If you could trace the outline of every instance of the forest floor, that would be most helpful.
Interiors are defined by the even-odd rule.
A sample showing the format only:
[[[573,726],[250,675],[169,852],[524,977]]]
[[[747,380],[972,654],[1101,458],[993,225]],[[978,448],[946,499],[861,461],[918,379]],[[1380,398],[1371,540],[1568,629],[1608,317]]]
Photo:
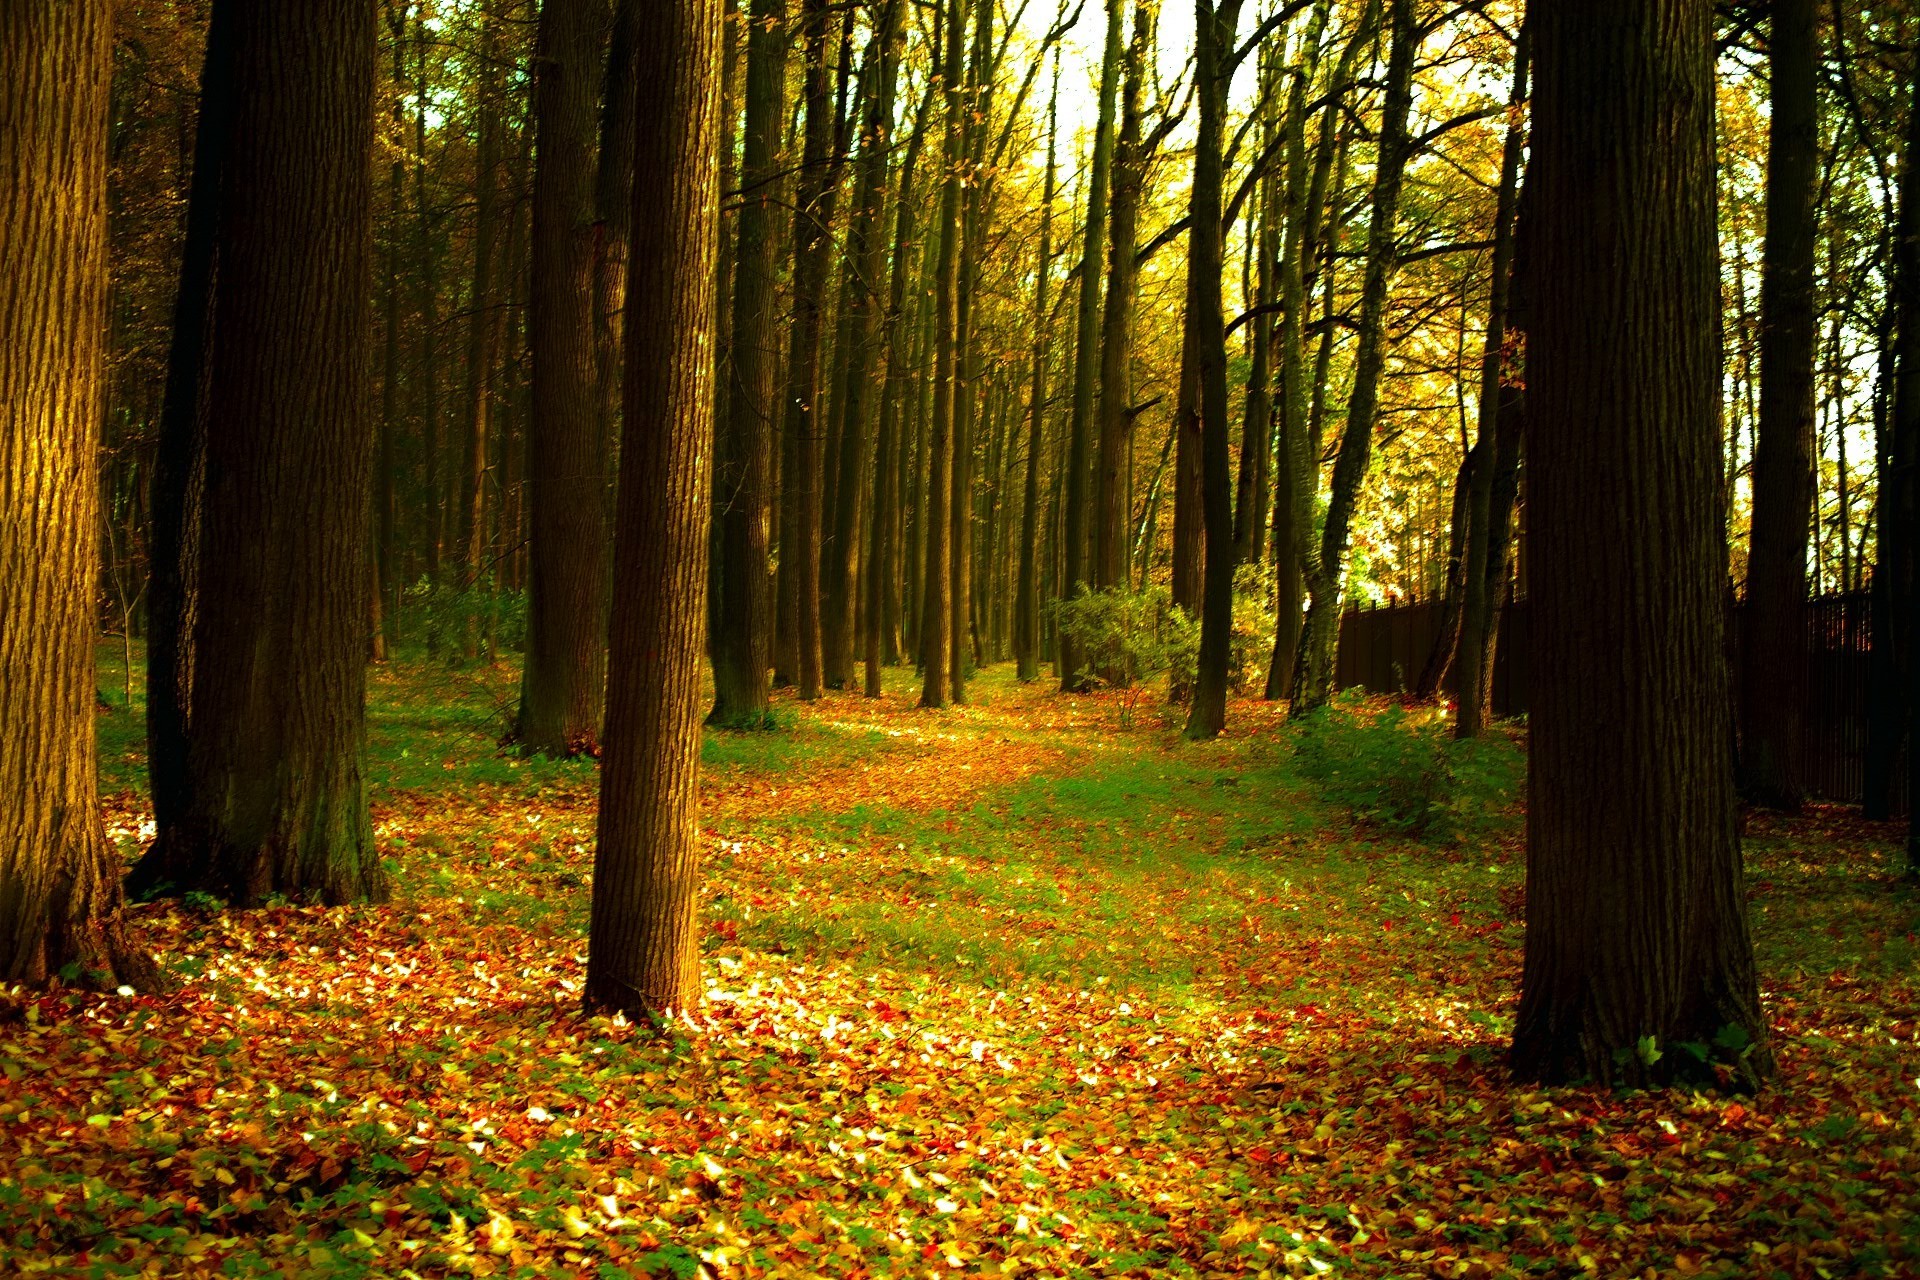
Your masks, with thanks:
[[[908,671],[889,671],[889,696],[780,703],[780,732],[708,735],[704,784],[706,1006],[671,1035],[580,1014],[596,778],[593,764],[515,760],[494,747],[514,700],[513,673],[395,664],[374,672],[370,718],[376,824],[396,897],[379,908],[225,910],[211,901],[137,906],[137,931],[178,980],[167,994],[0,996],[0,1260],[21,1274],[366,1276],[1161,1275],[1838,1277],[1920,1275],[1920,1072],[1914,895],[1896,882],[1896,832],[1829,810],[1751,825],[1746,842],[1756,937],[1780,1073],[1761,1095],[1516,1088],[1501,1064],[1520,968],[1523,856],[1517,802],[1498,799],[1447,841],[1420,842],[1360,819],[1303,771],[1297,733],[1262,702],[1236,703],[1226,739],[1188,745],[1151,710],[1122,732],[1113,696],[1067,698],[989,670],[962,710],[915,711]],[[122,707],[118,651],[102,651],[101,771],[110,829],[130,859],[147,832],[138,706]],[[1480,783],[1510,787],[1521,748],[1506,741]]]

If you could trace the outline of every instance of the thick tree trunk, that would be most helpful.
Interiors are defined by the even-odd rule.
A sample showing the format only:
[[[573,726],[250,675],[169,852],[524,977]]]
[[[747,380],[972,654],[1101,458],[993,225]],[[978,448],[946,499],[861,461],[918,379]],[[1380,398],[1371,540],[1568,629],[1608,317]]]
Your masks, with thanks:
[[[1815,353],[1818,339],[1814,281],[1819,144],[1816,82],[1819,46],[1814,0],[1771,0],[1769,39],[1770,120],[1761,290],[1759,412],[1752,477],[1753,503],[1747,581],[1747,625],[1740,671],[1740,784],[1749,801],[1775,809],[1797,811],[1803,798],[1800,741],[1807,691],[1805,614],[1808,536],[1815,498]]]
[[[596,256],[594,139],[604,78],[601,54],[605,7],[594,0],[545,0],[540,9],[534,105],[538,147],[532,202],[532,266],[528,313],[532,403],[527,466],[531,505],[530,572],[526,650],[517,732],[523,750],[557,756],[597,752],[605,683],[604,462],[595,339]]]
[[[1715,218],[1712,6],[1705,0],[1563,0],[1533,13],[1539,72],[1533,112],[1528,386],[1538,428],[1530,445],[1530,540],[1535,682],[1532,690],[1526,953],[1513,1050],[1514,1072],[1526,1080],[1635,1084],[1711,1074],[1699,1055],[1727,1063],[1736,1079],[1755,1081],[1769,1066],[1748,931],[1734,805],[1724,627],[1719,420],[1721,371]]]
[[[786,49],[785,0],[755,0],[749,17],[741,183],[743,194],[736,218],[731,341],[725,416],[718,430],[716,516],[721,525],[717,542],[724,584],[711,643],[716,697],[708,722],[721,726],[756,728],[765,723],[769,705],[773,598],[768,563],[771,504],[771,438],[768,426],[773,414],[775,306],[774,216],[781,203],[778,154],[784,107]]]
[[[204,486],[168,500],[196,504],[199,535],[186,580],[191,619],[183,803],[170,809],[133,879],[142,890],[203,889],[244,904],[275,894],[334,903],[384,897],[386,887],[372,839],[364,775],[364,611],[372,436],[367,391],[375,20],[372,7],[356,0],[264,7],[224,0],[215,7],[206,86],[227,112],[202,111],[203,123],[231,132],[210,147],[220,161],[195,174],[195,203],[206,182],[217,258],[204,308],[194,316],[186,280],[174,358],[199,360],[199,374],[173,385],[194,451],[204,451]]]
[[[1119,128],[1114,148],[1107,243],[1107,271],[1101,339],[1097,417],[1098,462],[1094,525],[1093,584],[1096,589],[1124,589],[1129,583],[1128,529],[1131,513],[1129,452],[1134,415],[1128,412],[1134,310],[1138,276],[1137,229],[1146,176],[1142,136],[1141,97],[1152,15],[1150,7],[1136,4],[1134,33],[1124,55]],[[1110,4],[1109,22],[1120,22],[1122,5]],[[1119,671],[1106,671],[1102,677],[1110,682],[1123,676]]]
[[[1101,302],[1100,269],[1106,236],[1114,131],[1114,116],[1123,51],[1123,0],[1108,0],[1098,114],[1087,181],[1068,436],[1061,566],[1056,593],[1058,600],[1071,600],[1087,583],[1089,496],[1095,465],[1095,394]],[[1062,691],[1075,692],[1087,687],[1079,643],[1063,631],[1059,638],[1058,672]]]
[[[1224,317],[1222,309],[1222,237],[1223,135],[1240,0],[1196,0],[1196,93],[1199,115],[1190,210],[1186,327],[1194,366],[1200,424],[1202,513],[1205,538],[1200,647],[1185,734],[1194,739],[1214,738],[1224,728],[1231,635],[1234,560],[1230,447]]]
[[[0,8],[0,275],[9,285],[0,295],[0,581],[0,778],[0,983],[37,983],[62,973],[98,986],[154,985],[159,971],[125,936],[115,854],[103,828],[96,791],[93,654],[99,501],[96,473],[107,300],[107,146],[113,23],[108,0],[19,0]]]
[[[1013,624],[1013,641],[1017,678],[1024,683],[1038,679],[1040,658],[1038,561],[1041,533],[1039,526],[1039,488],[1047,388],[1048,330],[1049,326],[1048,295],[1052,265],[1052,212],[1056,191],[1056,157],[1058,85],[1058,61],[1056,57],[1053,91],[1049,101],[1047,161],[1041,216],[1041,233],[1035,271],[1035,289],[1032,380],[1028,411],[1028,441],[1023,496],[1020,555]]]
[[[697,780],[700,749],[700,690],[713,414],[714,273],[718,247],[718,154],[721,12],[719,0],[661,0],[645,8],[633,53],[637,92],[632,253],[625,319],[625,398],[607,720],[584,1003],[588,1009],[640,1017],[685,1011],[699,1001]]]
[[[935,278],[934,366],[923,540],[925,548],[920,635],[923,680],[920,706],[946,707],[951,695],[948,664],[952,550],[951,519],[956,342],[956,284],[961,196],[966,139],[964,94],[961,82],[965,0],[952,0],[943,20],[945,51],[941,72],[944,98],[942,169],[945,175],[940,203]]]

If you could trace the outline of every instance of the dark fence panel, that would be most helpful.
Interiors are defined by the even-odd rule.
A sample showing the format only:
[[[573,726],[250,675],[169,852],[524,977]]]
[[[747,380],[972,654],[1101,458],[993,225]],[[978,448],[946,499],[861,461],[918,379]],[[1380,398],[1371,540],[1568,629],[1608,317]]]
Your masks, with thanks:
[[[1818,799],[1857,804],[1864,785],[1867,710],[1870,701],[1871,599],[1866,592],[1821,597],[1808,601],[1805,616],[1808,633],[1808,715],[1803,730],[1803,759],[1809,790]],[[1442,608],[1435,602],[1350,610],[1342,618],[1336,676],[1339,689],[1358,687],[1387,695],[1408,692],[1417,680],[1438,637]],[[1494,712],[1502,717],[1524,714],[1528,706],[1531,630],[1526,600],[1510,600],[1502,612],[1492,680]],[[1894,812],[1906,813],[1907,770],[1897,761],[1894,770]],[[1731,608],[1736,657],[1744,648],[1745,608],[1737,604]],[[1444,686],[1449,697],[1457,691],[1451,672]]]

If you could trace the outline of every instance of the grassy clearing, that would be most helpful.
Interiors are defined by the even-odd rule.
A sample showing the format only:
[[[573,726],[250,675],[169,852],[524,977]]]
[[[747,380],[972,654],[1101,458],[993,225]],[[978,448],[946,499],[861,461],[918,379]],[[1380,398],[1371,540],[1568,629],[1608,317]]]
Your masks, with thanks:
[[[815,1275],[1896,1276],[1919,1272],[1913,894],[1894,879],[1894,834],[1829,811],[1750,827],[1747,841],[1756,937],[1782,1075],[1761,1098],[1514,1089],[1499,1064],[1519,969],[1523,873],[1515,739],[1463,760],[1436,757],[1423,728],[1362,705],[1308,746],[1260,703],[1235,704],[1230,738],[1187,745],[1169,725],[1117,732],[1110,698],[1067,699],[987,671],[969,708],[917,712],[906,672],[890,672],[890,697],[780,705],[784,731],[706,737],[706,1010],[668,1039],[576,1013],[590,877],[594,765],[517,760],[495,749],[513,678],[397,664],[373,677],[370,734],[377,827],[400,897],[381,909],[226,911],[141,907],[139,928],[183,980],[168,996],[37,998],[1,1035],[0,1249],[54,1275]],[[136,717],[100,716],[109,819],[131,849],[139,828]]]

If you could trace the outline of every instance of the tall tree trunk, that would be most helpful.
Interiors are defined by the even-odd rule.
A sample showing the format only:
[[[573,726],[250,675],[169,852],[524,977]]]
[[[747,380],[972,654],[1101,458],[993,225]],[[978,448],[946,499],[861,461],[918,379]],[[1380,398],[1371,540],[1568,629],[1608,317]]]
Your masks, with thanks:
[[[1133,318],[1138,272],[1136,239],[1145,175],[1141,115],[1142,84],[1151,35],[1151,6],[1135,5],[1133,36],[1124,54],[1119,125],[1113,156],[1103,325],[1101,336],[1097,420],[1098,463],[1094,525],[1093,585],[1097,589],[1124,589],[1128,584],[1128,526],[1130,522],[1129,455],[1134,415],[1129,413]],[[1120,6],[1110,5],[1110,21],[1120,21]],[[1122,672],[1102,672],[1107,681],[1121,679]]]
[[[38,983],[67,970],[91,985],[154,984],[158,970],[125,936],[115,853],[102,823],[97,795],[93,658],[100,493],[95,471],[101,415],[107,288],[107,142],[114,24],[108,0],[20,0],[0,8],[0,275],[9,285],[0,295],[0,561],[7,586],[0,596],[0,842],[0,983]]]
[[[1522,121],[1527,92],[1529,37],[1524,26],[1518,36],[1501,175],[1496,202],[1491,286],[1479,392],[1476,451],[1480,454],[1470,473],[1462,607],[1456,663],[1458,670],[1455,734],[1461,738],[1477,737],[1492,714],[1492,668],[1502,590],[1506,579],[1515,479],[1517,474],[1522,380],[1519,369],[1508,366],[1506,349],[1513,301],[1514,235],[1520,169],[1526,140]]]
[[[754,0],[749,19],[740,204],[736,218],[730,379],[718,441],[716,516],[721,526],[718,540],[724,585],[717,613],[718,627],[711,639],[716,697],[708,722],[729,727],[761,727],[768,715],[773,603],[768,565],[771,494],[770,422],[773,413],[775,309],[774,216],[781,203],[778,154],[784,107],[786,49],[785,0]]]
[[[1061,575],[1057,583],[1057,598],[1068,601],[1087,584],[1089,489],[1095,465],[1095,392],[1101,297],[1100,268],[1106,236],[1114,133],[1114,115],[1123,50],[1124,0],[1107,0],[1106,33],[1101,72],[1098,114],[1089,169],[1082,244],[1069,427]],[[1079,643],[1063,631],[1059,643],[1058,671],[1062,691],[1075,692],[1087,687]]]
[[[803,0],[805,131],[794,218],[793,309],[782,420],[782,501],[779,603],[793,621],[800,697],[815,700],[823,691],[821,587],[821,433],[819,357],[831,244],[828,235],[834,209],[833,132],[827,58],[830,30],[827,0]]]
[[[171,808],[133,879],[145,891],[203,889],[244,904],[275,894],[334,903],[381,898],[387,892],[370,829],[364,771],[364,610],[372,443],[367,394],[375,11],[360,0],[266,7],[222,0],[215,5],[204,93],[227,110],[202,109],[202,125],[225,134],[201,149],[218,160],[194,174],[194,203],[205,198],[215,249],[202,306],[199,279],[185,278],[174,359],[198,361],[198,373],[173,383],[174,413],[203,459],[204,484],[168,499],[196,505],[199,531],[185,580],[190,619],[184,803]]]
[[[1222,230],[1223,136],[1240,0],[1196,0],[1196,93],[1199,115],[1190,206],[1189,253],[1185,322],[1192,354],[1201,429],[1201,493],[1205,538],[1200,647],[1186,733],[1194,740],[1215,737],[1224,727],[1231,636],[1234,557],[1225,331],[1221,297],[1223,261]]]
[[[1038,679],[1040,658],[1038,561],[1041,533],[1039,526],[1039,489],[1047,389],[1048,331],[1049,327],[1048,294],[1052,265],[1052,212],[1056,190],[1056,157],[1059,66],[1056,54],[1053,90],[1049,101],[1046,175],[1041,213],[1041,233],[1035,271],[1035,289],[1032,376],[1028,413],[1028,438],[1022,513],[1022,530],[1014,615],[1014,644],[1017,678],[1024,683]]]
[[[1765,232],[1761,285],[1759,414],[1753,463],[1751,537],[1747,578],[1747,624],[1740,671],[1740,784],[1749,801],[1771,808],[1795,812],[1803,799],[1800,736],[1807,706],[1806,620],[1808,533],[1815,502],[1815,355],[1818,339],[1814,280],[1819,143],[1816,80],[1820,52],[1814,0],[1772,0],[1768,46],[1770,105]]]
[[[905,304],[913,234],[914,180],[923,142],[925,120],[932,100],[930,92],[923,100],[903,162],[895,212],[895,228],[886,306],[881,322],[880,348],[885,360],[874,472],[875,486],[867,564],[864,648],[866,697],[880,697],[888,633],[897,614],[897,600],[894,529],[900,504],[897,460],[900,410],[908,376],[900,331]],[[904,4],[889,0],[880,17],[893,29],[887,34],[895,49],[887,59],[897,66],[897,45],[903,38]],[[891,112],[890,108],[869,126],[890,138]],[[891,67],[882,71],[888,94],[895,74]]]
[[[1400,193],[1411,144],[1409,129],[1414,64],[1424,31],[1416,19],[1415,0],[1390,0],[1391,32],[1385,94],[1370,215],[1353,380],[1318,552],[1305,566],[1310,598],[1289,714],[1300,715],[1323,706],[1331,695],[1351,520],[1370,462],[1379,387],[1387,355],[1385,308],[1397,264],[1396,243]]]
[[[439,338],[439,249],[428,199],[427,170],[427,122],[429,111],[428,49],[432,42],[423,5],[416,17],[415,98],[414,130],[415,144],[414,174],[417,246],[421,276],[419,284],[422,445],[426,455],[425,481],[427,514],[427,569],[430,585],[438,586],[442,579],[447,517],[446,488],[441,472],[445,444],[440,399]],[[436,653],[440,637],[430,624],[427,639],[429,651]]]
[[[393,90],[390,113],[393,149],[389,170],[383,322],[382,408],[378,450],[375,509],[374,570],[372,577],[372,658],[384,661],[398,626],[398,590],[396,552],[396,475],[401,414],[400,379],[401,222],[405,187],[405,164],[399,143],[404,134],[405,40],[407,28],[407,0],[388,0],[387,21],[392,60]]]
[[[598,417],[599,473],[602,485],[603,537],[601,546],[602,636],[604,642],[612,554],[611,528],[614,511],[622,390],[623,319],[631,226],[636,91],[633,70],[641,0],[615,0],[606,60],[594,198],[596,218],[593,261],[595,370]]]
[[[939,237],[934,284],[935,303],[933,391],[928,443],[929,464],[923,527],[925,549],[920,637],[923,678],[920,706],[945,707],[950,699],[948,658],[952,551],[950,522],[955,382],[957,244],[965,152],[965,104],[961,79],[965,13],[964,0],[951,0],[942,22],[945,50],[941,71],[944,99],[942,155],[943,181],[937,232]]]
[[[631,262],[625,319],[625,395],[608,702],[584,1003],[588,1009],[641,1017],[685,1011],[700,1000],[697,933],[699,870],[697,825],[701,666],[714,400],[715,266],[718,249],[718,153],[721,10],[719,0],[657,0],[644,9],[633,50],[637,92]]]
[[[523,750],[557,756],[597,752],[605,683],[604,462],[595,341],[596,254],[594,141],[604,77],[601,54],[605,7],[594,0],[544,0],[539,13],[534,111],[538,147],[532,199],[532,264],[528,314],[532,403],[527,469],[530,492],[530,580],[526,651],[517,729]]]
[[[1920,461],[1920,77],[1908,97],[1898,213],[1893,238],[1893,281],[1888,306],[1894,315],[1889,364],[1892,375],[1886,428],[1877,442],[1876,559],[1872,582],[1872,645],[1863,795],[1863,815],[1880,820],[1891,816],[1897,763],[1904,742],[1910,767],[1920,763],[1909,736],[1911,714],[1920,704],[1911,700],[1910,683],[1920,664],[1912,662],[1910,611],[1920,595],[1914,591],[1915,470]],[[1909,812],[1920,809],[1920,792],[1909,792]]]
[[[476,130],[474,252],[466,347],[467,379],[458,506],[461,591],[471,594],[479,589],[486,564],[486,477],[492,424],[493,374],[498,361],[500,304],[495,277],[495,242],[498,238],[501,111],[502,17],[498,9],[501,0],[483,0],[480,15],[483,32],[476,89],[478,120]],[[464,611],[467,619],[462,641],[464,657],[477,657],[481,640],[471,602]]]
[[[1724,627],[1719,420],[1721,377],[1715,212],[1712,6],[1705,0],[1566,0],[1533,12],[1539,70],[1532,141],[1528,386],[1540,428],[1530,445],[1530,541],[1535,677],[1532,693],[1526,951],[1512,1062],[1521,1079],[1638,1084],[1712,1072],[1682,1045],[1700,1045],[1749,1082],[1769,1067],[1748,931],[1733,789]]]
[[[950,698],[957,703],[966,702],[966,684],[975,654],[973,580],[975,517],[975,422],[981,418],[977,342],[974,332],[975,299],[979,291],[979,251],[985,232],[984,190],[991,178],[985,166],[985,138],[992,115],[992,57],[994,0],[977,0],[973,48],[965,85],[966,110],[963,122],[966,176],[956,299],[955,373],[950,512],[949,666]]]

